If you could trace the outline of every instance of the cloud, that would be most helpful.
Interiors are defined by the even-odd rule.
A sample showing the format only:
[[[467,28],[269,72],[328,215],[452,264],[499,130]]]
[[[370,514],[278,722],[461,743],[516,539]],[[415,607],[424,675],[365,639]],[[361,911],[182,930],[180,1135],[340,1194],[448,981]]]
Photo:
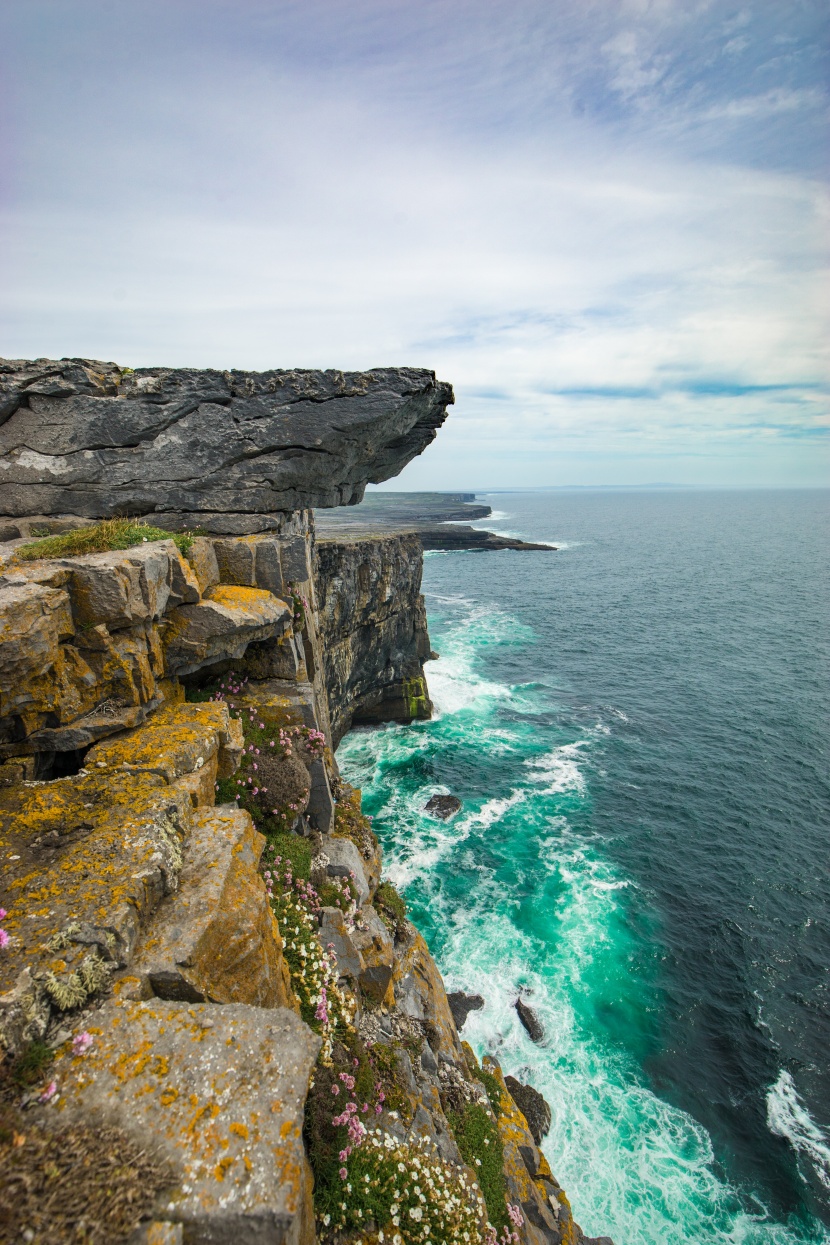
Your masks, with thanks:
[[[662,3],[584,4],[386,3],[323,4],[126,3],[57,5],[31,0],[5,33],[15,138],[3,163],[12,180],[3,211],[3,337],[6,354],[87,354],[131,364],[365,367],[401,361],[430,366],[455,383],[459,402],[437,443],[402,481],[471,486],[513,469],[529,482],[565,463],[580,474],[603,462],[627,477],[658,454],[712,472],[719,453],[744,454],[746,480],[775,480],[774,446],[786,441],[814,473],[809,442],[825,413],[828,194],[803,151],[821,119],[825,97],[813,75],[808,4],[785,22],[777,7]],[[786,64],[779,63],[781,34],[793,39]],[[796,467],[784,454],[780,470],[788,480]]]

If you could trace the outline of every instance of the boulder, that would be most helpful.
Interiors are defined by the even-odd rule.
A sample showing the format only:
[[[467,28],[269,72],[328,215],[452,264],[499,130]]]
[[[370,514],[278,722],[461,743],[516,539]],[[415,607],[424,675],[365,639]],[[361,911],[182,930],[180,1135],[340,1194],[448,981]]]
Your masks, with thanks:
[[[534,1042],[541,1043],[544,1039],[544,1030],[536,1015],[530,1007],[519,996],[514,1003],[515,1009],[522,1024],[528,1034]]]
[[[542,1140],[550,1130],[551,1120],[551,1110],[543,1095],[532,1087],[520,1082],[515,1078],[508,1075],[505,1079],[505,1083],[514,1101],[524,1115],[537,1146],[541,1145]]]
[[[351,876],[357,890],[357,903],[360,908],[368,901],[370,894],[362,859],[355,844],[349,839],[323,835],[321,851],[329,859],[326,867],[329,877],[347,877]]]
[[[485,1002],[481,995],[469,995],[459,991],[448,993],[447,998],[450,1009],[457,1028],[460,1032],[470,1011],[483,1009]]]
[[[0,360],[0,477],[3,481],[3,508],[11,518],[34,513],[102,518],[118,514],[152,514],[161,525],[176,515],[209,531],[239,533],[275,529],[274,513],[320,506],[336,506],[360,501],[367,482],[380,482],[396,474],[432,441],[453,399],[452,388],[424,369],[383,368],[361,373],[277,369],[261,373],[167,368],[123,369],[114,364],[82,359]]]
[[[458,812],[462,807],[462,802],[458,797],[447,794],[439,794],[431,797],[425,805],[425,811],[431,815],[442,820],[447,820]]]
[[[183,675],[222,661],[241,658],[250,643],[280,636],[291,624],[291,612],[286,603],[269,592],[257,589],[218,585],[199,603],[182,606],[168,614],[168,626],[164,642],[166,666],[170,674]]]
[[[34,1110],[39,1121],[59,1127],[76,1119],[116,1127],[158,1156],[171,1171],[171,1186],[159,1196],[153,1219],[162,1223],[183,1224],[185,1240],[213,1245],[305,1245],[314,1239],[312,1182],[302,1138],[304,1104],[320,1041],[293,1011],[232,1004],[221,1007],[156,1000],[109,1003],[94,1017],[92,1047],[84,1056],[73,1056],[68,1043],[51,1070],[60,1092],[50,1105]]]

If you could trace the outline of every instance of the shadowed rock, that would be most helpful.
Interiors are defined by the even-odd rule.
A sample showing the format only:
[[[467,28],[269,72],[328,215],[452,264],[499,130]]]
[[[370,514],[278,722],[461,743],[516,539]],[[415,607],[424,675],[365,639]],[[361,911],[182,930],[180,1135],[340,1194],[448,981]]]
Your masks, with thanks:
[[[433,795],[425,805],[425,811],[433,816],[446,821],[462,808],[462,802],[458,797],[451,795]]]
[[[508,1074],[505,1078],[505,1083],[514,1101],[525,1117],[537,1147],[550,1130],[551,1120],[551,1110],[543,1096],[531,1086],[522,1083]]]
[[[274,513],[355,503],[362,498],[366,484],[392,478],[433,440],[453,399],[452,388],[424,369],[383,368],[361,373],[305,370],[254,372],[159,368],[123,369],[114,364],[82,359],[0,360],[0,473],[4,513],[12,517],[36,514],[99,517],[164,513],[169,527],[202,526],[211,532],[250,533],[280,527]]]
[[[475,1010],[480,1010],[484,1007],[485,1001],[481,995],[468,995],[460,991],[447,994],[448,1003],[457,1028],[460,1032],[470,1011]]]
[[[521,1022],[528,1034],[534,1042],[541,1043],[544,1038],[544,1030],[539,1020],[533,1011],[521,998],[517,998],[514,1006]]]

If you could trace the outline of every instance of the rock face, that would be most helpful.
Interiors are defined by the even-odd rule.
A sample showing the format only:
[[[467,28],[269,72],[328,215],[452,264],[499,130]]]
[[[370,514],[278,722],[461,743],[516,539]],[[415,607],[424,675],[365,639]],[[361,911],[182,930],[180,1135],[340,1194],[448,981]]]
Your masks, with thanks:
[[[211,532],[245,533],[279,528],[272,515],[314,506],[336,506],[360,501],[367,482],[380,482],[393,476],[432,441],[453,399],[452,388],[424,369],[388,368],[362,373],[274,370],[261,373],[155,368],[133,370],[88,359],[0,360],[0,515],[73,515],[98,518],[121,514],[164,514],[168,527],[201,526]]]
[[[485,1001],[481,995],[467,995],[462,991],[448,993],[447,999],[457,1028],[459,1032],[465,1023],[470,1011],[483,1009]]]
[[[123,1132],[162,1155],[172,1173],[171,1187],[158,1199],[157,1222],[183,1223],[186,1240],[214,1245],[307,1245],[313,1239],[310,1174],[302,1140],[303,1110],[308,1082],[321,1041],[292,1011],[231,1004],[219,1007],[152,1000],[144,1003],[110,1003],[98,1014],[93,1051],[81,1058],[66,1054],[55,1067],[63,1091],[55,1106],[42,1109],[43,1120],[58,1125],[77,1119],[116,1125]]]
[[[530,1086],[520,1082],[515,1078],[508,1075],[505,1079],[505,1083],[514,1101],[524,1115],[537,1146],[541,1145],[543,1139],[550,1130],[551,1120],[551,1110],[543,1095]]]
[[[432,710],[424,675],[424,664],[431,652],[421,591],[422,553],[417,535],[384,536],[359,539],[319,540],[316,546],[316,583],[325,674],[335,745],[353,724],[430,718]]]

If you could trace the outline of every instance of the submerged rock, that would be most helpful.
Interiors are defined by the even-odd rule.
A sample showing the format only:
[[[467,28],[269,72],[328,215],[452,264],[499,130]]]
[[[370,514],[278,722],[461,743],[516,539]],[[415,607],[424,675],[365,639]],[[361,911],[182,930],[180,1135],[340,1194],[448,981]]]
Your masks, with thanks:
[[[551,1110],[543,1096],[531,1086],[522,1083],[508,1074],[505,1078],[505,1083],[514,1101],[524,1115],[537,1146],[541,1144],[542,1139],[546,1136],[550,1129],[551,1121]]]
[[[480,1010],[484,1007],[485,1001],[481,995],[468,995],[463,992],[459,991],[447,994],[448,1001],[457,1029],[460,1031],[464,1024],[470,1011]]]
[[[544,1038],[544,1029],[537,1017],[531,1008],[519,997],[514,1004],[516,1011],[523,1026],[533,1041],[540,1044]]]
[[[462,802],[458,797],[451,795],[434,795],[429,799],[424,807],[426,812],[443,820],[447,820],[458,812],[462,807]]]

